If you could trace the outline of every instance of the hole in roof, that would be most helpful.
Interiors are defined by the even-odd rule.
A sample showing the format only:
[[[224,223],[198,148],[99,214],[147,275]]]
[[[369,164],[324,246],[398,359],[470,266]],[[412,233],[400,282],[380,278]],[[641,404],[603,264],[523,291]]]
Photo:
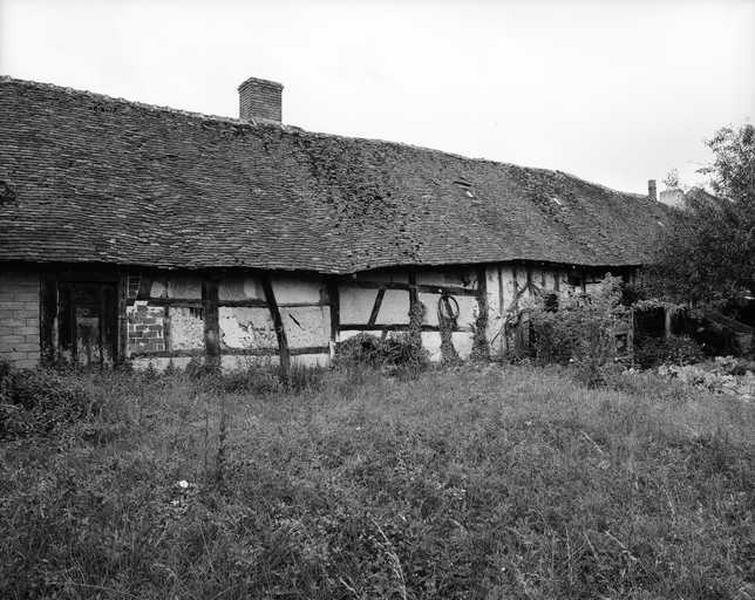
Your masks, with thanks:
[[[10,182],[6,181],[0,180],[0,204],[11,203],[16,199],[16,193],[14,188]]]
[[[455,180],[452,182],[464,191],[469,198],[475,198],[474,192],[472,191],[472,183],[462,178],[459,179]]]

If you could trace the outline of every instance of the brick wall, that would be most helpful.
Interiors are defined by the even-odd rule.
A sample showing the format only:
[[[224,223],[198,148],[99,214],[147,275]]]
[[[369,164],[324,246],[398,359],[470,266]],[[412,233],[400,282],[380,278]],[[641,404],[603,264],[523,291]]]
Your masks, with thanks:
[[[165,308],[149,306],[143,300],[134,305],[127,308],[128,336],[128,354],[147,352],[161,352],[166,350],[165,343],[165,327],[164,318]]]
[[[21,368],[35,367],[39,362],[40,356],[39,309],[39,274],[35,272],[21,271],[0,271],[0,358],[8,360],[15,366]]]

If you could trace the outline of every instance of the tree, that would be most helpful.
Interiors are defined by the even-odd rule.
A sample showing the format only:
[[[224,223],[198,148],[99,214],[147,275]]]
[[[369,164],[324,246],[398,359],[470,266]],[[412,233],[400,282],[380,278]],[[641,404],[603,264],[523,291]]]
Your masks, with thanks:
[[[667,189],[679,188],[680,182],[678,170],[674,168],[675,169],[671,169],[663,180],[663,182]]]
[[[737,128],[725,127],[717,131],[711,139],[706,141],[714,156],[712,163],[699,171],[709,175],[714,196],[695,188],[685,196],[685,209],[679,212],[677,223],[667,229],[649,271],[650,286],[655,293],[675,302],[687,302],[701,306],[731,307],[755,292],[755,126],[748,124]]]

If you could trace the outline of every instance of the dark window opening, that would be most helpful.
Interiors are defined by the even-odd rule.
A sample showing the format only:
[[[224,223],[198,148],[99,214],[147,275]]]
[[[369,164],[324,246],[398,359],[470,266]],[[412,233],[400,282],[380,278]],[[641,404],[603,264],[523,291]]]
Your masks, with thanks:
[[[569,272],[567,278],[568,284],[573,287],[582,287],[585,283],[585,279],[583,274],[578,272]]]
[[[543,301],[544,309],[549,312],[557,312],[559,305],[559,299],[557,294],[553,293],[545,294]]]

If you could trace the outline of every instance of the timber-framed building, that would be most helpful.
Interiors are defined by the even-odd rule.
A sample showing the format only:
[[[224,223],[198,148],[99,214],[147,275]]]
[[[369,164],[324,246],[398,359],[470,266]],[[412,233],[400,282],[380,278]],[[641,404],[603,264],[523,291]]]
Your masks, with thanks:
[[[464,358],[476,348],[495,354],[505,350],[504,324],[523,296],[588,288],[609,272],[630,279],[647,258],[653,238],[670,223],[668,210],[650,196],[623,193],[559,172],[473,159],[409,145],[315,133],[281,123],[281,85],[253,78],[240,85],[240,118],[214,117],[147,105],[76,90],[5,77],[0,80],[0,356],[21,367],[62,360],[85,364],[184,365],[194,358],[230,368],[259,357],[287,363],[327,364],[335,344],[362,331],[385,336],[397,331],[415,331],[435,360],[447,351]]]

